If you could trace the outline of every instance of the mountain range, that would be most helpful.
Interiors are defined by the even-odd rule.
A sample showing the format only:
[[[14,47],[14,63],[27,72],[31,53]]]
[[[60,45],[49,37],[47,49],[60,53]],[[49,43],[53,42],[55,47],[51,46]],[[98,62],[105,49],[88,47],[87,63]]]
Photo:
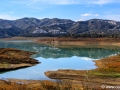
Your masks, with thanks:
[[[119,21],[109,20],[97,19],[93,19],[85,21],[77,21],[77,22],[67,19],[63,19],[55,18],[51,19],[47,18],[42,19],[30,18],[25,17],[25,18],[14,20],[6,20],[0,19],[0,38],[8,37],[19,36],[54,36],[65,35],[76,36],[74,35],[81,36],[88,36],[92,35],[94,38],[96,34],[101,35],[119,35],[120,33],[120,23]]]

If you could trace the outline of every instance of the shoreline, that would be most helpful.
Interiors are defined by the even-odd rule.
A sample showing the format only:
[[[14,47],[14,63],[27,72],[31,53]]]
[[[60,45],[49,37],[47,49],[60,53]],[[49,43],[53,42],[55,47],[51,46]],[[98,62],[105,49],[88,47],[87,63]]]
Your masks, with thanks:
[[[69,70],[71,69],[66,70],[62,70],[62,69],[55,71],[49,71],[45,72],[45,75],[52,79],[62,79],[60,80],[64,79],[62,80],[66,79],[71,80],[82,81],[86,82],[86,84],[89,80],[92,83],[106,84],[111,85],[120,85],[120,69],[119,71],[120,65],[119,67],[120,61],[120,55],[116,55],[118,56],[113,56],[106,58],[98,60],[94,60],[94,63],[95,61],[97,67],[96,69],[88,70]],[[86,79],[87,77],[87,81],[84,81]]]
[[[118,54],[117,56],[113,56],[99,60],[95,61],[95,62],[98,67],[97,69],[93,70],[65,70],[49,71],[45,72],[45,75],[50,78],[54,79],[67,80],[71,80],[72,82],[76,82],[82,85],[82,83],[89,84],[89,82],[94,85],[99,85],[97,86],[104,85],[120,85],[120,73],[116,71],[114,71],[116,72],[110,71],[112,68],[113,70],[111,63],[109,65],[108,64],[107,64],[112,57],[112,61],[113,59],[115,60],[111,62],[114,63],[119,62],[117,59],[120,58]],[[24,37],[18,38],[20,37],[15,37],[13,38],[7,38],[4,40],[30,40],[37,43],[51,45],[58,47],[67,47],[67,45],[72,46],[90,46],[92,45],[97,47],[101,47],[105,45],[108,49],[108,46],[112,47],[113,46],[120,46],[120,41],[119,39],[103,38],[92,38],[90,41],[90,38],[81,38],[74,40],[76,39],[56,38],[39,38],[41,37],[33,38],[28,38]],[[29,82],[34,82],[38,81],[39,80],[32,80]],[[26,55],[28,56],[27,58],[34,53],[33,53]],[[17,80],[18,80],[18,82],[22,81],[18,79],[15,79],[12,81]],[[31,66],[35,65],[33,64],[29,64],[28,67]],[[110,65],[110,67],[107,67],[103,67],[108,65],[108,66]],[[116,57],[118,57],[118,58],[116,59]],[[120,67],[116,67],[118,68],[120,68]],[[108,70],[109,68],[111,69],[109,70]],[[38,84],[38,83],[39,82],[35,83]],[[112,76],[111,73],[111,72],[112,72]],[[117,66],[113,66],[115,67]],[[103,65],[104,64],[106,65]]]
[[[41,44],[45,44],[50,45],[57,46],[57,47],[69,45],[70,46],[85,46],[89,45],[100,46],[112,46],[110,45],[115,46],[120,46],[120,39],[118,38],[56,38],[58,37],[53,38],[49,37],[51,38],[47,37],[49,38],[45,37],[47,38],[38,38],[34,39],[34,41]]]
[[[41,63],[36,60],[31,58],[30,59],[30,55],[35,54],[34,52],[30,52],[16,49],[10,48],[0,48],[0,71],[1,69],[0,73],[1,72],[7,71],[14,70],[27,67],[33,66],[39,63]]]
[[[1,40],[7,40],[5,41],[10,40],[8,41],[17,40],[30,40],[36,43],[49,45],[58,47],[67,46],[86,46],[90,45],[97,46],[120,46],[120,39],[118,38],[72,38],[66,37],[68,38],[64,37],[59,38],[57,37],[14,37],[10,38],[4,38],[0,39]]]

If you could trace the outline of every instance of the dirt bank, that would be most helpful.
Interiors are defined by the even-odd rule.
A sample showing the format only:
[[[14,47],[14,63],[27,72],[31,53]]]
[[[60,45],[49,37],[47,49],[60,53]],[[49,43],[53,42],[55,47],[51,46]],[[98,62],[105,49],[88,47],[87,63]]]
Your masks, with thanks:
[[[97,86],[106,85],[114,85],[119,86],[120,84],[120,69],[119,71],[120,65],[120,55],[116,55],[118,56],[114,56],[106,58],[101,60],[95,61],[98,68],[93,70],[65,70],[51,71],[45,72],[45,75],[49,77],[49,78],[65,80],[71,80],[76,83],[83,87],[86,85],[86,86],[91,85],[89,86],[94,86],[99,85]],[[69,46],[78,45],[84,45],[82,46],[88,45],[92,45],[97,46],[101,45],[112,46],[120,46],[120,41],[119,39],[103,38],[79,38],[75,39],[71,38],[33,38],[21,38],[17,37],[15,38],[5,39],[8,40],[32,40],[38,43],[40,43],[58,46],[64,46],[71,45]],[[3,70],[10,70],[18,68],[20,68],[28,66],[32,66],[38,63],[40,62],[28,57],[33,54],[35,53],[31,52],[28,52],[15,49],[5,49],[1,48],[0,51],[0,71]],[[29,90],[46,90],[44,89],[39,89],[42,88],[38,85],[42,85],[45,87],[56,88],[54,87],[55,83],[56,82],[47,81],[47,84],[37,80],[23,80],[11,79],[13,80],[9,80],[9,82],[5,80],[0,80],[0,89],[3,88],[5,88],[5,90],[12,90],[16,87],[20,89],[17,90],[26,90],[26,88]],[[57,90],[55,89],[50,89],[53,90]],[[96,90],[100,90],[102,89],[98,89]],[[102,90],[104,90],[103,88]],[[107,90],[106,88],[105,90]],[[14,83],[11,83],[12,82]],[[53,84],[50,84],[51,83]]]
[[[35,54],[34,52],[30,52],[16,49],[8,48],[0,48],[0,72],[3,72],[4,71],[16,69],[25,67],[32,66],[39,63],[37,60],[30,58],[30,55]]]
[[[49,77],[49,78],[56,79],[65,79],[74,80],[86,82],[97,83],[103,84],[116,85],[120,85],[120,55],[116,55],[118,56],[112,56],[101,60],[97,60],[95,61],[97,66],[98,66],[98,68],[91,70],[63,70],[53,71],[49,71],[45,72],[45,75]]]
[[[7,40],[5,41],[10,40],[29,40],[33,41],[37,43],[43,44],[52,45],[59,47],[64,46],[83,46],[87,45],[88,47],[88,45],[101,46],[101,45],[106,46],[120,46],[120,39],[118,38],[70,38],[64,37],[66,38],[60,37],[62,38],[54,37],[14,37],[10,38],[4,38],[0,39],[1,40]]]
[[[35,42],[40,43],[51,45],[58,46],[64,46],[68,45],[71,46],[75,45],[79,46],[90,45],[96,45],[94,46],[100,45],[104,45],[105,47],[105,45],[109,46],[113,45],[111,46],[120,46],[120,39],[116,38],[60,38],[54,37],[56,38],[47,37],[45,38],[38,38],[34,39]]]

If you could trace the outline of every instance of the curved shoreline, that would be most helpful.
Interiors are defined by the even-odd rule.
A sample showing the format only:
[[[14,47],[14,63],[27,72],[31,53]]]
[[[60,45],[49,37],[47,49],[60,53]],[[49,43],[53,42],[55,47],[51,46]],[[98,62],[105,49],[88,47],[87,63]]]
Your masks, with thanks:
[[[114,67],[111,65],[111,63],[108,64],[108,62],[116,63],[117,61],[117,64],[120,60],[118,59],[120,59],[119,55],[115,56],[114,56],[106,58],[101,60],[95,61],[95,62],[98,67],[97,69],[93,70],[65,70],[51,71],[45,72],[45,75],[49,77],[49,78],[56,79],[66,80],[79,81],[86,83],[88,83],[90,81],[91,83],[103,85],[103,84],[107,85],[105,84],[112,85],[120,85],[120,72],[116,71],[113,71],[113,68],[110,67]],[[99,42],[95,43],[93,43],[97,41],[94,41],[95,39],[92,39],[90,42],[90,39],[82,39],[84,40],[80,39],[83,41],[77,41],[77,40],[75,41],[71,40],[66,42],[66,40],[59,40],[59,42],[57,41],[52,41],[53,39],[53,37],[49,43],[49,40],[51,39],[46,39],[46,40],[45,42],[43,38],[40,42],[40,38],[31,38],[31,40],[37,42],[37,43],[41,43],[45,44],[54,45],[58,47],[61,46],[63,46],[67,44],[71,46],[76,43],[78,43],[76,42],[80,43],[75,45],[98,45],[115,46],[120,46],[120,40],[117,39],[115,42],[113,38],[112,40],[110,39],[102,39],[104,40],[100,39],[101,40],[97,39],[96,40]],[[109,66],[106,69],[107,64]],[[35,64],[31,64],[29,65],[33,65]],[[120,67],[116,67],[118,68],[120,68]],[[116,65],[118,66],[120,65]],[[115,70],[117,70],[116,68]],[[85,81],[83,80],[87,80]],[[81,82],[80,84],[82,84]],[[117,57],[119,58],[116,58]],[[113,61],[110,61],[111,60]],[[103,65],[104,64],[106,65]],[[117,66],[114,66],[115,67]]]
[[[17,69],[27,67],[34,66],[36,64],[41,63],[36,60],[31,58],[30,59],[30,55],[35,54],[34,52],[30,52],[16,49],[10,48],[0,48],[0,72],[8,71]]]
[[[120,79],[120,55],[116,55],[118,56],[113,56],[99,60],[97,60],[93,61],[97,64],[95,65],[99,67],[98,68],[91,70],[71,70],[67,69],[69,70],[65,70],[49,71],[45,72],[45,75],[52,79],[59,79],[63,80],[66,79],[70,80],[83,81],[87,78],[88,80],[92,80],[91,83],[96,83],[107,84],[116,85],[120,85],[120,81],[119,83]]]

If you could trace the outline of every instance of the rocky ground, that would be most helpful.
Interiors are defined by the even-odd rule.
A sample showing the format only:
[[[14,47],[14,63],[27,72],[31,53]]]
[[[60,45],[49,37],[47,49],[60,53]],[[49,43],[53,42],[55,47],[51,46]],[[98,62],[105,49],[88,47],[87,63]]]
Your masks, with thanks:
[[[39,63],[37,60],[30,58],[30,55],[35,54],[34,52],[30,52],[16,49],[10,48],[0,48],[0,72],[7,71],[7,70],[11,70],[20,68],[32,66]]]

